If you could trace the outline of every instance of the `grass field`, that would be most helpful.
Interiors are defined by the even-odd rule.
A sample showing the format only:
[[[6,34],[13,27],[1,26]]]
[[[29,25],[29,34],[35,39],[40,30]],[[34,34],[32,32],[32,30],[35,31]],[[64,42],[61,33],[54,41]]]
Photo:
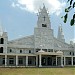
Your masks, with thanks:
[[[75,67],[70,67],[72,68],[67,67],[69,68],[0,68],[0,75],[75,75]]]

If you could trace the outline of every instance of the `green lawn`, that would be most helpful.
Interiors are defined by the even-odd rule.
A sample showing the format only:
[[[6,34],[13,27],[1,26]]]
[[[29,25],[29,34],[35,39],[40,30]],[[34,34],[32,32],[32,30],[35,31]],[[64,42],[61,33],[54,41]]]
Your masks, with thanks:
[[[0,68],[0,75],[75,75],[75,67],[67,67],[65,68]]]

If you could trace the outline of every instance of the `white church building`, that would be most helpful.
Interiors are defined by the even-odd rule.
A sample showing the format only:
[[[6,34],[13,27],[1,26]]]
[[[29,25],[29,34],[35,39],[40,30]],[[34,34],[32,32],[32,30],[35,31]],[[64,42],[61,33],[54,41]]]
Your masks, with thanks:
[[[71,66],[75,66],[75,43],[74,45],[71,41],[70,44],[66,43],[65,40],[63,32],[62,26],[59,26],[58,29],[58,33],[57,37],[54,37],[53,29],[51,29],[51,25],[49,16],[47,11],[44,5],[42,9],[41,8],[39,15],[38,13],[37,27],[34,28],[34,33],[35,34],[31,35],[17,39],[16,40],[8,41],[8,37],[7,32],[2,32],[0,29],[0,67],[54,67],[52,66],[56,67]]]

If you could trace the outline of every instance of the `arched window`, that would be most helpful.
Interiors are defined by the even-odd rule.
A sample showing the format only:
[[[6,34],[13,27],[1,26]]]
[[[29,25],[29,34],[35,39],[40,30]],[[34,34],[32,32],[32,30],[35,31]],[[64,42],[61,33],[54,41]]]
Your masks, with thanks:
[[[31,53],[31,50],[29,50],[29,53]]]
[[[10,52],[12,52],[12,49],[10,49]]]
[[[71,51],[70,54],[71,56]]]
[[[1,44],[4,44],[4,40],[5,39],[1,38]]]
[[[3,47],[0,48],[0,53],[3,53]]]
[[[20,50],[20,53],[22,53],[22,50]]]

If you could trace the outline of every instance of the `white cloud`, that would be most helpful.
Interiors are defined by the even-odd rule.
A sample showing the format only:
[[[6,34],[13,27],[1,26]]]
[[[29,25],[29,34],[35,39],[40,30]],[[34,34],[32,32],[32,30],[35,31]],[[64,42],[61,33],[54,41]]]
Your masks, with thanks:
[[[23,10],[27,10],[27,11],[36,13],[39,9],[39,8],[43,6],[43,2],[44,3],[46,7],[47,7],[50,14],[55,13],[57,15],[58,15],[62,12],[63,6],[64,8],[66,4],[67,3],[63,2],[63,0],[62,1],[61,3],[59,0],[16,0],[16,2],[13,2],[12,5],[13,7],[17,7],[16,6],[22,9]]]
[[[73,41],[74,44],[75,42],[75,38],[74,38],[69,41]]]
[[[13,1],[12,6],[13,7],[20,7],[20,4],[17,3],[16,5]]]
[[[12,7],[15,7],[14,1],[12,4]]]

